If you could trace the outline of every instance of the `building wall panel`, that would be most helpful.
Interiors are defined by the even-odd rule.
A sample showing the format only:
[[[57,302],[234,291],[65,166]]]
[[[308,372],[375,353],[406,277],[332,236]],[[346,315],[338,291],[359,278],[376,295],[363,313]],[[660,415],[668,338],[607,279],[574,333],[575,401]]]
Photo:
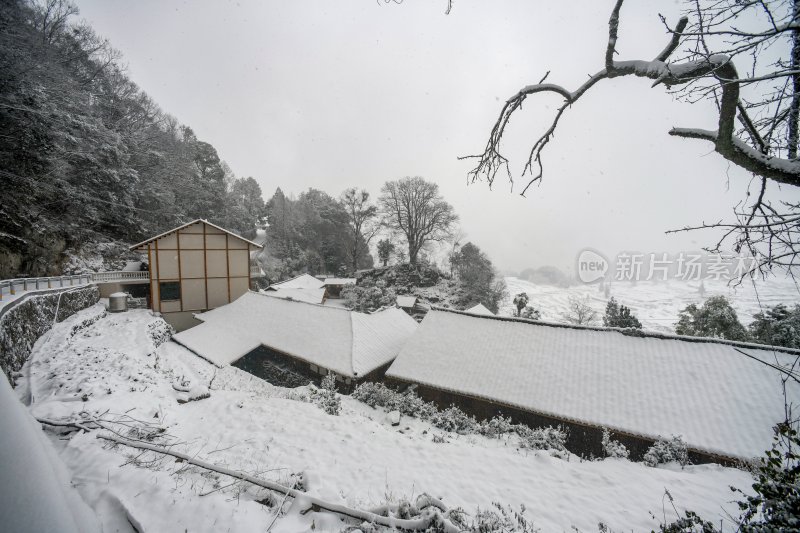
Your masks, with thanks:
[[[240,276],[247,277],[249,272],[249,254],[248,250],[229,250],[229,260],[230,276]]]
[[[207,250],[206,255],[206,260],[208,275],[210,278],[217,277],[225,277],[228,275],[227,262],[227,255],[225,249],[221,250]]]
[[[181,283],[183,310],[186,311],[197,311],[204,310],[206,307],[205,280],[201,278],[199,279],[183,279]]]
[[[207,280],[208,292],[208,304],[209,308],[214,308],[229,303],[228,296],[228,287],[227,278],[210,278]]]
[[[162,301],[160,310],[162,313],[177,312],[181,311],[181,302],[178,300],[172,300],[168,301]]]
[[[181,242],[182,247],[180,252],[181,256],[180,267],[181,265],[181,278],[203,278],[205,275],[205,259],[203,250],[185,250],[183,247],[183,238]]]
[[[179,231],[182,234],[192,234],[190,233],[199,234],[203,234],[205,225],[201,222],[197,222]]]
[[[208,249],[220,249],[224,250],[226,247],[226,236],[221,234],[216,234],[208,233],[206,236],[206,245]]]
[[[230,280],[230,297],[232,301],[244,294],[249,290],[249,279],[245,277],[243,278],[233,278],[233,276]]]
[[[177,248],[177,233],[172,233],[159,239],[158,240],[158,249],[173,249]]]
[[[249,250],[249,244],[241,240],[235,238],[229,237],[228,240],[228,248],[234,250]]]
[[[158,269],[159,279],[179,279],[178,262],[178,257],[177,250],[163,250],[159,245],[158,258]]]
[[[199,234],[195,233],[187,234],[181,233],[180,238],[180,246],[182,250],[188,249],[192,249],[203,250],[203,237],[202,233]]]

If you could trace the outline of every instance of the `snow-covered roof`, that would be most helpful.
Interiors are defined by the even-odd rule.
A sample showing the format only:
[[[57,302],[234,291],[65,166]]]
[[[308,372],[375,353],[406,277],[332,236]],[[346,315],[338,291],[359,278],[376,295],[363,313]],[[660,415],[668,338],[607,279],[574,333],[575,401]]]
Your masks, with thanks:
[[[318,288],[285,288],[281,287],[276,290],[266,291],[265,294],[269,296],[316,304],[323,304],[325,299],[326,290],[324,287]]]
[[[411,308],[415,306],[417,300],[417,296],[405,295],[397,296],[396,301],[397,306],[401,308]]]
[[[204,219],[197,219],[145,240],[130,247],[129,250],[134,250],[153,241],[190,226],[197,223],[203,223],[249,244],[258,248],[264,248],[261,244],[256,243],[246,239],[232,232],[214,224]]]
[[[771,444],[773,425],[785,418],[780,372],[737,351],[774,364],[792,364],[799,352],[767,347],[663,335],[631,335],[615,329],[575,327],[516,319],[480,316],[433,309],[387,371],[387,376],[516,407],[564,420],[610,428],[650,438],[681,435],[692,448],[730,457],[747,458],[761,455]],[[790,402],[800,402],[800,388],[789,380],[787,390]]]
[[[465,310],[465,312],[473,314],[489,316],[496,316],[493,312],[484,306],[484,305],[480,303],[470,308]]]
[[[356,284],[356,278],[335,278],[329,277],[331,278],[325,278],[324,283],[325,286],[337,285],[335,286],[341,285]]]
[[[126,261],[125,265],[122,269],[122,271],[130,272],[131,271],[140,271],[143,263],[142,261]]]
[[[268,288],[268,290],[286,289],[315,289],[324,287],[324,282],[308,274],[302,274],[291,279],[271,284]]]
[[[204,323],[173,336],[175,340],[204,358],[220,366],[232,363],[262,345],[349,377],[360,377],[392,360],[417,327],[416,322],[399,309],[391,308],[372,314],[357,313],[344,309],[287,300],[253,292],[249,292],[229,304],[195,316]]]

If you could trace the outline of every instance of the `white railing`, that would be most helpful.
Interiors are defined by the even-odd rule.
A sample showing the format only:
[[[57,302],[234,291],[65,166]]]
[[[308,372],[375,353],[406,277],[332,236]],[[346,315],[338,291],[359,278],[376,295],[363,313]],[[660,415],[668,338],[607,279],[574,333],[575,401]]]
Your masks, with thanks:
[[[140,280],[145,281],[150,279],[149,271],[116,271],[114,272],[102,272],[92,273],[91,276],[93,282],[110,282],[125,281]]]
[[[146,281],[150,279],[150,271],[116,271],[112,272],[99,272],[79,275],[12,279],[0,280],[0,301],[7,296],[15,296],[19,291],[41,290],[93,283],[103,283],[137,281]],[[250,277],[263,277],[264,273],[258,265],[250,264]]]
[[[149,271],[117,271],[115,272],[102,272],[76,275],[30,278],[23,278],[0,280],[0,302],[4,297],[13,296],[20,292],[51,289],[65,287],[77,286],[92,283],[100,283],[134,281],[146,281],[150,279]]]
[[[0,280],[0,302],[6,296],[12,296],[22,291],[39,290],[75,286],[92,283],[91,274],[83,274],[81,275],[62,276],[31,278],[23,278]]]

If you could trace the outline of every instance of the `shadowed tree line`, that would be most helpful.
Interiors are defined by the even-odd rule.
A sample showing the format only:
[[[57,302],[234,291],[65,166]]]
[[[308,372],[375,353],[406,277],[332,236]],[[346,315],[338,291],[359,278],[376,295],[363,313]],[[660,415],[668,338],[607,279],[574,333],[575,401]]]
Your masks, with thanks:
[[[87,25],[74,22],[79,10],[66,0],[21,1],[9,0],[0,3],[0,172],[3,200],[0,204],[0,277],[58,273],[62,250],[90,241],[122,240],[132,242],[197,218],[205,218],[248,237],[253,237],[256,225],[263,216],[263,202],[259,185],[253,178],[237,178],[220,158],[215,148],[165,112],[127,76],[119,53]]]

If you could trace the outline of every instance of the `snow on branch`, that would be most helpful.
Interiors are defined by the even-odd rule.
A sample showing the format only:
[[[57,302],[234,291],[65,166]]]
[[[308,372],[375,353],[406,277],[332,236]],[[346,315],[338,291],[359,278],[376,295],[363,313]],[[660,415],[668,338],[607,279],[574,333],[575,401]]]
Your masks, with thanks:
[[[509,167],[509,159],[502,154],[501,143],[510,120],[528,97],[542,93],[555,93],[565,100],[557,109],[547,128],[534,142],[522,172],[531,176],[521,193],[523,197],[529,187],[543,177],[543,152],[552,138],[563,114],[600,80],[631,75],[654,80],[652,86],[663,85],[668,88],[691,84],[701,79],[711,79],[715,84],[709,89],[703,89],[700,94],[706,97],[710,95],[717,97],[719,109],[718,128],[715,132],[691,128],[673,128],[669,133],[677,137],[703,139],[713,142],[717,152],[732,163],[756,174],[784,184],[800,186],[800,161],[768,154],[769,146],[739,99],[740,86],[788,75],[795,75],[795,68],[785,68],[776,73],[740,79],[733,61],[733,54],[741,52],[736,48],[729,53],[695,53],[692,58],[669,63],[669,58],[679,46],[689,20],[686,16],[681,18],[673,30],[668,28],[672,38],[654,60],[637,60],[615,61],[620,11],[624,0],[617,0],[609,20],[609,37],[605,52],[605,67],[593,75],[573,92],[558,84],[544,83],[544,77],[539,83],[526,86],[506,101],[491,131],[483,153],[476,155],[463,156],[458,159],[476,159],[478,164],[468,173],[468,181],[473,182],[485,179],[491,188],[499,171],[504,170],[513,188],[514,180]],[[744,124],[746,133],[759,149],[754,149],[737,136],[735,125],[737,118]],[[768,35],[773,36],[795,26],[786,24],[774,28]]]
[[[427,531],[434,527],[445,533],[459,533],[459,529],[446,517],[447,507],[437,499],[422,494],[418,499],[414,511],[415,518],[401,518],[393,516],[386,509],[378,513],[350,508],[343,505],[326,501],[310,495],[295,488],[285,486],[275,482],[263,479],[222,466],[213,464],[200,460],[195,456],[176,451],[170,448],[147,442],[130,440],[114,434],[101,434],[97,438],[134,448],[174,457],[198,467],[250,483],[257,486],[294,498],[308,508],[315,508],[364,522],[407,531]]]

